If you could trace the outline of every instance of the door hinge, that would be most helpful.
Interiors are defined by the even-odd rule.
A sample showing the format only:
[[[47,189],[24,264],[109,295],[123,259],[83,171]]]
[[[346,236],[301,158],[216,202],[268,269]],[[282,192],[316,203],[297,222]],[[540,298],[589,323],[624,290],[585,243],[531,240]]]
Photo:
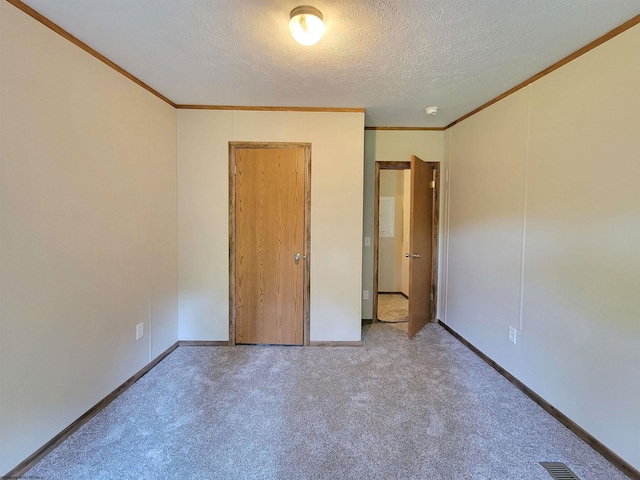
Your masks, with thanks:
[[[234,175],[238,174],[237,173],[237,167],[238,166],[234,165]]]
[[[435,180],[432,180],[430,184],[430,186],[432,189],[435,188]]]

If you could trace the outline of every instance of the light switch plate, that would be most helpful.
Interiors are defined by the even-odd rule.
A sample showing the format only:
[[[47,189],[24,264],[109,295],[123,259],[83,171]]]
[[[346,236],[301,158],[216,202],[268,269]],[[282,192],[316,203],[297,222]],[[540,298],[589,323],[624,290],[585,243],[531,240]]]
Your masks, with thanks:
[[[510,341],[515,344],[517,343],[517,329],[516,329],[513,327],[509,326],[509,341]]]

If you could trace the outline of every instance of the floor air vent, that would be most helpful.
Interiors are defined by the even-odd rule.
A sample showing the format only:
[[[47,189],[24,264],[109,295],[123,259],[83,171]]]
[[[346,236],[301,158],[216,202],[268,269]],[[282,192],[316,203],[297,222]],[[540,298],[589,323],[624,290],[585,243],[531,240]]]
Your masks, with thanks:
[[[553,479],[558,480],[580,480],[564,463],[556,462],[540,462],[540,465],[544,467],[552,477]]]

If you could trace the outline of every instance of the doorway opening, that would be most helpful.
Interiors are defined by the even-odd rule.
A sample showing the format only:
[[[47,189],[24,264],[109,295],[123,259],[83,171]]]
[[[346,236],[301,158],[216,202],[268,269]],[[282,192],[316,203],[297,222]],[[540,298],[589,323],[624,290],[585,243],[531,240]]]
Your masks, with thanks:
[[[409,259],[404,256],[404,252],[409,252],[410,172],[410,164],[409,168],[399,169],[380,169],[379,176],[378,252],[378,311],[377,320],[391,325],[407,333],[408,329],[409,287]]]
[[[438,162],[425,162],[414,156],[410,162],[376,162],[375,173],[374,230],[373,321],[388,323],[405,332],[411,338],[427,323],[435,320],[437,295],[439,167]]]

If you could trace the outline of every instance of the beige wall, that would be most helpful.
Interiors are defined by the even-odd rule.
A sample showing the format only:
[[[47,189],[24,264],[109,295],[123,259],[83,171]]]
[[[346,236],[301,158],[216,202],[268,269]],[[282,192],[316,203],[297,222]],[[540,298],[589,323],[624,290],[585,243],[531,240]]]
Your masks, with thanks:
[[[408,131],[366,130],[364,139],[365,143],[364,188],[364,207],[363,236],[371,238],[371,246],[364,246],[363,251],[362,288],[373,293],[373,248],[375,177],[375,161],[410,161],[412,155],[416,155],[425,161],[434,162],[441,162],[443,175],[447,167],[443,146],[444,132],[438,131]],[[372,294],[368,300],[362,300],[362,315],[364,319],[372,319]],[[446,208],[444,192],[444,179],[441,183],[441,200],[440,207],[441,211]],[[444,303],[440,300],[438,310]],[[444,293],[441,289],[438,296]],[[441,243],[441,259],[443,246]],[[439,313],[437,318],[442,318]]]
[[[395,201],[394,228],[394,237],[379,237],[379,274],[378,291],[383,292],[400,292],[402,288],[402,270],[403,266],[402,257],[404,217],[404,176],[402,170],[384,170],[380,172],[380,197],[393,197]]]
[[[264,112],[181,110],[178,115],[179,298],[180,340],[227,340],[229,319],[228,250],[228,141],[312,142],[311,180],[311,276],[310,341],[359,341],[361,333],[362,210],[364,114],[360,113]]]
[[[0,2],[0,265],[0,475],[10,470],[86,411],[177,339],[177,226],[175,202],[176,190],[176,113],[174,109],[5,2]],[[135,325],[143,321],[146,335],[136,342]]]
[[[633,466],[640,469],[640,310],[640,136],[637,129],[640,124],[640,63],[636,61],[640,45],[640,27],[637,26],[451,129],[445,137],[445,148],[451,162],[451,188],[446,321],[449,325]],[[508,341],[508,326],[520,329],[516,346]]]

